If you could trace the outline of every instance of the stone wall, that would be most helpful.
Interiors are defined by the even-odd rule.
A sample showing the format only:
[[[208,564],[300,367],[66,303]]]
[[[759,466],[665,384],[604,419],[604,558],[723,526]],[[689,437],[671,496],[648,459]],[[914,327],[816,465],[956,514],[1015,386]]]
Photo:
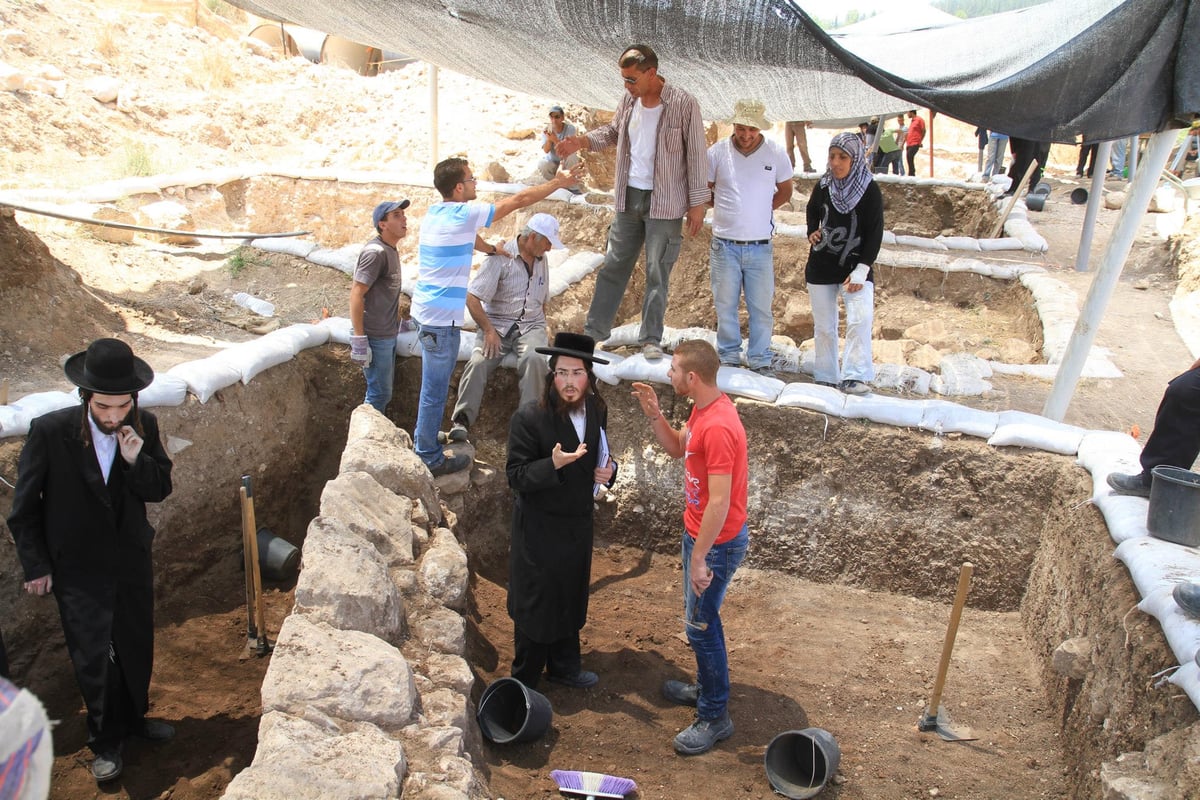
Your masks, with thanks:
[[[469,478],[465,472],[435,480],[413,451],[410,436],[366,404],[353,411],[337,477],[325,484],[317,517],[310,523],[303,547],[303,569],[296,588],[294,610],[283,623],[263,685],[258,748],[252,764],[234,778],[223,796],[229,800],[404,797],[408,800],[472,800],[489,797],[485,780],[475,767],[480,749],[469,697],[474,678],[466,659],[465,609],[469,578],[466,554],[455,537],[456,518],[438,496],[463,493]]]

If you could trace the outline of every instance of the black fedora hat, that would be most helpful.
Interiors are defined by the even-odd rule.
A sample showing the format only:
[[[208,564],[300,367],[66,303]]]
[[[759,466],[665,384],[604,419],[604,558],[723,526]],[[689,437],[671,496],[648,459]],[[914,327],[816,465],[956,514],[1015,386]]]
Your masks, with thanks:
[[[535,348],[536,352],[547,355],[555,355],[572,357],[599,364],[610,364],[609,360],[594,356],[595,341],[589,336],[583,334],[560,332],[555,334],[553,346]]]
[[[134,356],[130,347],[119,339],[103,338],[95,341],[84,351],[72,355],[64,364],[64,371],[68,379],[78,387],[97,393],[114,395],[129,394],[142,390],[153,382],[154,374],[152,368],[144,361]]]

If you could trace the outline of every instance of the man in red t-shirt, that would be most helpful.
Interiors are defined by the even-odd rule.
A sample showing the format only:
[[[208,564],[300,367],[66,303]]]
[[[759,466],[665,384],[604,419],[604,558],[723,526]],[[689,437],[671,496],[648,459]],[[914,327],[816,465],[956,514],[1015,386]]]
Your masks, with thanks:
[[[924,122],[915,109],[907,111],[909,119],[909,125],[905,141],[906,158],[909,176],[916,176],[914,159],[917,152],[921,147],[926,130]]]
[[[685,756],[703,753],[733,734],[734,727],[727,710],[729,683],[727,655],[719,611],[728,585],[748,550],[747,508],[748,460],[745,431],[732,402],[717,386],[719,355],[706,341],[692,340],[681,343],[675,350],[668,374],[676,395],[694,400],[691,415],[682,429],[675,429],[662,415],[654,388],[644,383],[633,383],[633,393],[651,423],[657,440],[673,458],[684,458],[685,478],[684,533],[682,537],[684,602],[686,633],[697,660],[697,682],[693,685],[669,679],[662,689],[669,700],[697,707],[697,720],[674,738],[674,749]]]

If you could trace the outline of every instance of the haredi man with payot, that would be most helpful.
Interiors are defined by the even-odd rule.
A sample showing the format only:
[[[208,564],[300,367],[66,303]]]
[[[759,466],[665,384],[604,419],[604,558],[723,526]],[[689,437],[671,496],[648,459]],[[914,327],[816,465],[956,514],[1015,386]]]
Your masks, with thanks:
[[[56,595],[68,650],[87,709],[88,745],[96,753],[90,769],[98,783],[116,778],[122,772],[122,740],[134,736],[160,742],[173,737],[172,726],[146,717],[154,647],[152,543],[156,531],[147,522],[146,503],[163,501],[172,492],[172,463],[163,449],[155,416],[138,408],[138,393],[153,381],[153,370],[122,341],[104,338],[69,358],[63,367],[67,378],[78,387],[83,403],[34,418],[19,460],[17,486],[8,525],[16,542],[28,592],[36,596]]]

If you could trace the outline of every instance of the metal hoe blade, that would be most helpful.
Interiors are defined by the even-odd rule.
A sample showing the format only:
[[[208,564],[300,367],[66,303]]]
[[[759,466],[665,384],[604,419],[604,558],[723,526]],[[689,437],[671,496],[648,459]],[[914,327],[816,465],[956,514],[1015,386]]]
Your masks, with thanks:
[[[961,726],[955,726],[943,706],[939,706],[936,715],[930,714],[927,708],[924,716],[919,720],[917,726],[920,732],[934,732],[942,739],[948,741],[973,741],[978,739],[970,728]]]

